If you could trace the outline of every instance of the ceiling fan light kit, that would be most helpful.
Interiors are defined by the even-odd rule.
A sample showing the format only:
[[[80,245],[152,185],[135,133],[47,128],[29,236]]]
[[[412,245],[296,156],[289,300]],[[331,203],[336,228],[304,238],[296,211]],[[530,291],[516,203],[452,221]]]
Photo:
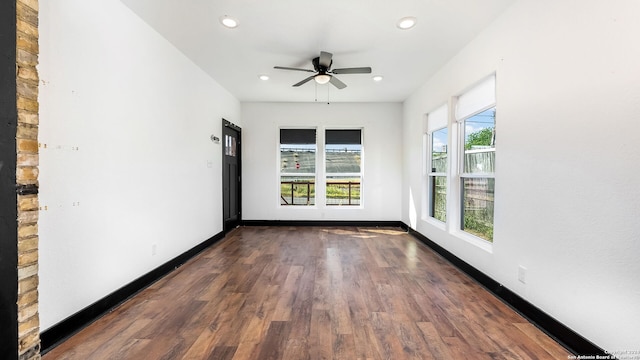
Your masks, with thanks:
[[[312,59],[312,63],[314,70],[298,68],[275,66],[274,69],[298,71],[316,73],[293,85],[295,88],[302,85],[313,79],[316,83],[321,84],[330,83],[340,90],[348,86],[333,75],[334,74],[371,74],[371,67],[344,68],[338,69],[331,69],[333,54],[321,50],[320,56]]]
[[[314,76],[314,79],[317,83],[322,85],[327,83],[330,81],[331,77],[330,75],[324,74],[319,74]]]

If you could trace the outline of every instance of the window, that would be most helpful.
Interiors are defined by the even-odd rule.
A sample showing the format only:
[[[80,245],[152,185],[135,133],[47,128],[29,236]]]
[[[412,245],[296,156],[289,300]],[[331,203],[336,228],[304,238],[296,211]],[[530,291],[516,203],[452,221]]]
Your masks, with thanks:
[[[459,97],[456,108],[456,118],[461,139],[459,149],[461,156],[459,174],[460,178],[461,214],[460,228],[466,232],[490,242],[493,242],[494,219],[495,165],[496,114],[495,105],[495,76],[491,76]]]
[[[428,114],[427,120],[428,150],[428,168],[427,175],[429,216],[443,222],[446,222],[447,177],[448,161],[448,109],[446,104]]]
[[[316,164],[316,129],[280,129],[280,204],[284,206],[303,205],[315,205]]]
[[[236,137],[231,136],[229,135],[225,135],[225,155],[229,156],[236,157],[237,145],[236,141]]]
[[[333,206],[333,205],[356,206],[361,204],[361,200],[362,138],[361,129],[341,129],[339,130],[326,130],[325,135],[325,162],[326,184],[326,205]]]

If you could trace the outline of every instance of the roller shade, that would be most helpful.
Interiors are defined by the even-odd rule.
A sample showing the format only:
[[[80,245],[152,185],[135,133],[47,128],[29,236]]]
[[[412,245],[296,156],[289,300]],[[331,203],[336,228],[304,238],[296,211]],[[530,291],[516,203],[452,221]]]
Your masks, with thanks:
[[[280,144],[316,144],[316,129],[280,129]]]
[[[326,135],[325,140],[326,144],[336,145],[340,145],[361,144],[361,129],[347,129],[349,130],[342,129],[339,130],[326,130]]]
[[[430,133],[434,132],[436,130],[441,129],[447,127],[448,123],[448,107],[446,103],[428,114],[427,117],[427,132]]]
[[[455,115],[457,120],[461,120],[481,110],[488,108],[496,103],[496,90],[495,92],[496,80],[495,75],[491,75],[483,80],[475,86],[458,97]]]

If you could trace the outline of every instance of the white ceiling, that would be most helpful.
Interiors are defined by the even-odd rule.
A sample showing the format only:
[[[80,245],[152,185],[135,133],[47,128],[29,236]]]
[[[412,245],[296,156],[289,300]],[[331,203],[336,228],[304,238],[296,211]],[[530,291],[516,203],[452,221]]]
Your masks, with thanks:
[[[515,0],[327,0],[321,1],[299,0],[120,0],[241,101],[294,102],[330,101],[335,102],[402,102]],[[312,81],[298,87],[291,86],[312,73],[273,69],[276,65],[281,66],[313,69],[311,59],[318,56],[321,50],[333,53],[333,68],[372,66],[373,74],[345,74],[336,76],[348,86],[340,91],[331,85],[317,85]],[[417,17],[417,25],[409,30],[401,30],[396,27],[397,20],[407,16]],[[226,14],[239,20],[240,25],[234,29],[224,28],[218,19]],[[383,75],[383,82],[373,82],[372,75]],[[264,82],[257,77],[264,73],[271,78]]]

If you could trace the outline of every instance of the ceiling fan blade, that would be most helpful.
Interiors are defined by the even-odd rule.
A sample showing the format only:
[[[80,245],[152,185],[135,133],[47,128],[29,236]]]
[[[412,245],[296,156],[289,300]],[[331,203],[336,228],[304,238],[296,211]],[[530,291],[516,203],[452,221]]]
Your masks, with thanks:
[[[348,86],[334,76],[331,76],[329,82],[335,86],[336,88],[341,89],[346,88],[344,87]]]
[[[371,67],[359,67],[355,68],[349,68],[335,69],[331,71],[332,73],[337,74],[367,74],[372,72],[372,71]]]
[[[287,67],[276,66],[274,67],[275,69],[290,70],[298,71],[311,72],[315,72],[314,70],[306,69],[297,68]]]
[[[297,87],[302,85],[311,80],[316,76],[314,75],[311,76],[293,85],[293,87]]]
[[[331,65],[332,61],[332,54],[327,52],[321,51],[319,59],[319,64],[324,67],[328,69]]]

